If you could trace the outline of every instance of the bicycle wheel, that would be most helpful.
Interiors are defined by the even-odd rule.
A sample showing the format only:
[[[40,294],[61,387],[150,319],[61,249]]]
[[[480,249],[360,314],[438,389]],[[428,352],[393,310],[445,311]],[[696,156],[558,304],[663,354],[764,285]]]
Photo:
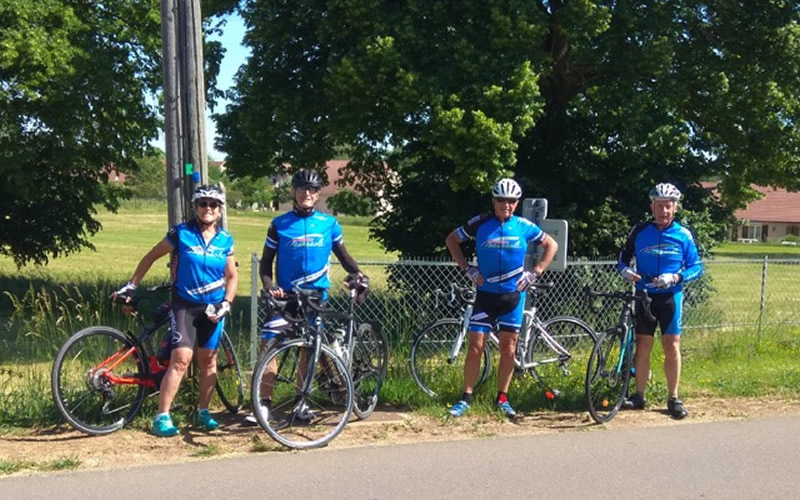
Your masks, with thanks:
[[[358,327],[352,355],[352,363],[351,372],[354,390],[353,411],[359,419],[367,419],[377,406],[379,393],[387,372],[388,360],[388,339],[380,326],[374,323],[363,323]]]
[[[256,418],[261,426],[274,440],[290,448],[303,449],[324,446],[340,433],[350,418],[353,400],[353,385],[344,363],[329,347],[323,345],[317,362],[310,368],[306,355],[312,352],[305,339],[297,339],[283,344],[260,358],[254,370],[251,394]],[[304,379],[312,368],[314,373],[308,394],[301,393]],[[272,400],[267,405],[260,405],[263,400]]]
[[[237,355],[232,342],[226,331],[223,332],[217,355],[217,368],[216,391],[221,401],[228,411],[234,414],[242,407],[244,399],[244,388],[241,370]]]
[[[551,399],[570,394],[582,394],[586,367],[596,340],[596,335],[592,329],[581,320],[571,317],[556,317],[545,322],[541,327],[557,342],[568,351],[569,356],[560,355],[550,347],[538,330],[532,336],[529,342],[526,355],[526,363],[534,362],[543,363],[533,368],[532,372],[546,392],[546,396]]]
[[[597,423],[604,423],[610,421],[620,408],[625,397],[629,386],[632,360],[630,348],[626,350],[624,336],[612,331],[601,334],[590,356],[585,379],[585,394],[587,406],[592,417]]]
[[[410,358],[413,378],[422,390],[432,397],[444,397],[449,398],[460,396],[463,389],[464,375],[464,365],[468,342],[465,338],[455,359],[450,360],[450,352],[457,337],[460,333],[464,323],[457,319],[444,319],[433,323],[422,330],[417,334],[412,343]],[[481,361],[481,366],[475,388],[476,389],[487,379],[490,363],[488,340]]]
[[[144,379],[150,375],[141,351],[133,341],[117,330],[107,327],[90,327],[75,333],[60,349],[54,362],[51,377],[51,387],[54,403],[67,422],[79,431],[92,435],[100,435],[112,433],[128,423],[138,412],[146,395],[146,386],[131,382],[132,378]],[[115,377],[125,377],[128,383],[116,383]]]

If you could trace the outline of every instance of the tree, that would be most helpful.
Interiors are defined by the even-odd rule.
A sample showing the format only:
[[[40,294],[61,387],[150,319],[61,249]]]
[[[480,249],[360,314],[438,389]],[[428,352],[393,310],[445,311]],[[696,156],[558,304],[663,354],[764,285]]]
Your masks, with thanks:
[[[155,150],[150,154],[141,158],[136,159],[136,171],[125,178],[125,185],[132,188],[131,190],[132,196],[137,198],[161,200],[166,202],[166,170],[164,153],[159,150]]]
[[[0,186],[0,254],[12,257],[19,266],[31,262],[40,263],[91,246],[87,238],[100,229],[95,207],[101,205],[114,211],[127,190],[106,181],[109,169],[127,173],[137,172],[136,160],[147,155],[149,141],[157,136],[160,121],[157,107],[151,103],[161,85],[160,55],[161,37],[159,0],[105,0],[101,2],[82,2],[74,0],[3,0],[0,4],[0,160],[3,182]],[[236,4],[233,0],[206,0],[213,13],[224,12]],[[206,80],[213,83],[221,51],[214,50],[206,65],[210,72]]]
[[[774,0],[676,0],[672,2],[561,0],[457,2],[427,1],[248,1],[243,6],[252,55],[240,72],[226,113],[218,116],[219,148],[228,153],[228,164],[234,175],[256,175],[278,171],[285,165],[319,167],[345,144],[353,159],[343,179],[363,192],[382,194],[394,209],[377,218],[372,232],[387,248],[409,254],[443,252],[443,235],[488,204],[488,188],[501,176],[515,175],[527,196],[548,197],[552,216],[571,220],[572,254],[609,255],[616,253],[630,226],[647,212],[647,192],[656,182],[671,181],[686,192],[685,209],[717,238],[733,210],[756,196],[749,183],[800,189],[800,132],[796,127],[800,106],[800,11],[797,3]],[[721,204],[698,186],[701,178],[720,177]]]
[[[370,198],[360,195],[348,189],[342,189],[336,194],[328,198],[326,203],[334,215],[343,214],[357,216],[373,216],[376,212],[375,205]]]

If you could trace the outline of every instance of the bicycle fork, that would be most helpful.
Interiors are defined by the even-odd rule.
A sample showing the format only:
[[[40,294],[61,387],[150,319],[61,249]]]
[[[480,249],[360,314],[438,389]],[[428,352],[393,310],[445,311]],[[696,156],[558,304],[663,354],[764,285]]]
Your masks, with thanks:
[[[457,357],[463,344],[465,338],[467,334],[469,325],[469,320],[471,317],[473,309],[473,305],[470,304],[466,306],[463,317],[464,318],[460,332],[452,346],[447,360],[448,364],[452,364]]]

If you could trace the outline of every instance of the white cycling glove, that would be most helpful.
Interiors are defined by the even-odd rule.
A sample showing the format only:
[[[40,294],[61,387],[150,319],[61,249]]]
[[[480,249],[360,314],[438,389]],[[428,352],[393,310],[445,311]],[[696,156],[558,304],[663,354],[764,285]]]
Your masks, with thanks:
[[[208,318],[212,321],[217,322],[225,316],[231,309],[230,303],[226,300],[218,304],[209,304],[207,307],[205,312]]]
[[[680,282],[680,275],[673,273],[665,273],[658,276],[656,283],[656,288],[668,288],[674,286]]]
[[[627,282],[634,283],[640,279],[639,275],[630,267],[626,267],[619,273]]]
[[[115,296],[120,298],[127,299],[131,297],[138,286],[132,282],[128,282],[128,283],[115,292],[114,293]]]
[[[523,271],[522,275],[516,282],[516,287],[517,291],[522,291],[526,289],[537,281],[539,277],[538,273],[534,271]]]
[[[474,285],[479,286],[482,281],[482,277],[478,268],[474,266],[469,266],[465,271],[465,275],[471,280]]]

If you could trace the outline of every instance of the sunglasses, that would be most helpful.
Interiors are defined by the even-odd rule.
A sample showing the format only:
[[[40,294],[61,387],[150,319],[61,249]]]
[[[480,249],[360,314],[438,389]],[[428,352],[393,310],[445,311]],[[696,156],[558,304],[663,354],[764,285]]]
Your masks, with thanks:
[[[306,191],[306,190],[312,193],[316,193],[320,191],[320,188],[309,186],[304,186],[295,188],[299,191]]]
[[[217,209],[220,205],[218,202],[214,201],[209,201],[201,200],[197,202],[197,206],[201,208],[206,208],[210,207],[212,209]]]
[[[495,201],[502,204],[505,203],[510,204],[514,204],[518,202],[518,200],[517,199],[509,198],[494,198]]]

